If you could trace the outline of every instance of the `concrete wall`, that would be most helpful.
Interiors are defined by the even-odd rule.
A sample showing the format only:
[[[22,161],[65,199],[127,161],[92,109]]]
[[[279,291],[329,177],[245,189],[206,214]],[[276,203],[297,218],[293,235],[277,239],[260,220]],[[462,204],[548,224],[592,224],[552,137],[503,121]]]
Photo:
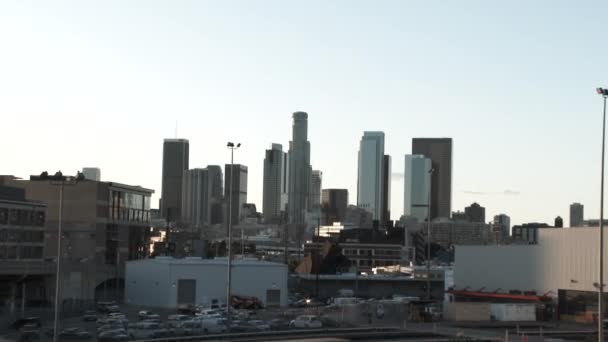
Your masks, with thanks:
[[[493,291],[497,289],[507,290],[534,290],[541,294],[553,291],[556,297],[558,289],[565,289],[585,291],[598,291],[593,284],[598,282],[597,260],[598,250],[598,228],[565,228],[563,229],[539,229],[539,245],[467,246],[456,246],[454,271],[456,288],[461,289],[468,286],[472,289],[477,289],[485,287],[485,291]],[[604,273],[608,274],[608,262],[604,266]],[[608,236],[605,236],[604,244],[608,246]]]
[[[227,267],[225,262],[212,260],[206,261],[199,259],[190,261],[177,259],[171,260],[163,260],[149,259],[127,263],[126,294],[125,300],[132,304],[173,308],[177,306],[177,284],[180,279],[196,279],[196,304],[208,304],[215,298],[225,303],[227,284]],[[266,290],[271,289],[277,289],[281,291],[281,306],[287,306],[287,266],[282,264],[262,262],[258,263],[234,261],[232,272],[232,295],[256,296],[266,304]]]
[[[452,321],[489,321],[491,317],[491,303],[471,302],[450,302],[448,303],[444,303],[443,310],[443,316],[445,320]]]

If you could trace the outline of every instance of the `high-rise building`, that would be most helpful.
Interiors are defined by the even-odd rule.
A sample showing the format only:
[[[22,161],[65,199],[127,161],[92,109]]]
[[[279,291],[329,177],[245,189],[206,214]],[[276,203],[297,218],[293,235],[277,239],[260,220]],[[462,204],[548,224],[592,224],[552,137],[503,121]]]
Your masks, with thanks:
[[[481,206],[477,203],[473,203],[469,206],[465,208],[465,216],[469,222],[479,222],[484,223],[485,221],[485,208]]]
[[[373,220],[381,220],[384,212],[383,202],[384,176],[383,178],[384,160],[384,132],[379,132],[365,131],[361,140],[358,158],[357,204],[357,206],[370,212]]]
[[[161,200],[161,215],[169,221],[180,221],[180,217],[182,210],[182,187],[184,171],[189,170],[189,142],[185,139],[165,139],[163,146],[163,156]]]
[[[313,170],[311,178],[311,187],[310,191],[309,204],[308,208],[311,209],[320,208],[322,181],[322,172],[319,170]]]
[[[578,203],[574,203],[570,205],[570,227],[579,227],[583,226],[584,216],[584,207],[582,204]]]
[[[321,206],[324,219],[324,225],[331,225],[335,222],[344,222],[346,216],[346,212],[348,205],[348,189],[323,189],[321,199]]]
[[[452,174],[452,138],[413,138],[412,143],[412,154],[420,154],[431,159],[433,171],[431,177],[431,217],[436,218],[438,217],[449,218],[451,213],[451,196]]]
[[[554,221],[554,227],[557,228],[563,228],[563,219],[559,216],[557,216]]]
[[[383,160],[383,178],[382,182],[383,186],[382,191],[382,205],[383,211],[382,215],[381,220],[382,225],[386,227],[391,218],[391,214],[390,210],[391,206],[391,174],[392,170],[391,163],[391,159],[390,155],[384,155]]]
[[[288,180],[289,172],[288,154],[282,151],[282,145],[278,144],[272,144],[270,149],[266,150],[264,162],[263,189],[263,215],[264,221],[268,223],[275,222],[281,222],[285,214],[288,200]]]
[[[508,215],[504,214],[494,215],[493,223],[496,227],[497,225],[499,230],[500,230],[502,239],[506,239],[510,234],[510,218]]]
[[[310,163],[310,144],[307,138],[307,126],[308,114],[305,112],[295,112],[292,116],[292,141],[290,141],[288,156],[289,162],[289,180],[288,203],[288,218],[290,223],[304,224],[307,208],[309,194],[312,169]]]
[[[240,221],[242,207],[247,201],[247,179],[248,171],[247,166],[235,163],[233,168],[230,164],[225,164],[225,200],[227,204],[226,207],[226,223],[228,223],[229,212],[231,211],[232,225],[237,225]],[[230,209],[230,193],[232,193],[232,206]]]
[[[216,165],[211,165],[203,169],[191,169],[184,172],[182,191],[182,221],[196,227],[201,227],[212,224],[222,222],[217,222],[218,218],[213,217],[213,210],[214,206],[221,203],[223,197],[222,188],[222,174],[221,167]]]
[[[431,180],[430,173],[432,163],[430,159],[422,155],[405,155],[404,186],[404,215],[414,217],[420,222],[425,221],[428,216],[429,188]]]
[[[82,172],[85,178],[90,180],[99,181],[101,180],[100,174],[101,172],[99,168],[95,167],[83,167]]]

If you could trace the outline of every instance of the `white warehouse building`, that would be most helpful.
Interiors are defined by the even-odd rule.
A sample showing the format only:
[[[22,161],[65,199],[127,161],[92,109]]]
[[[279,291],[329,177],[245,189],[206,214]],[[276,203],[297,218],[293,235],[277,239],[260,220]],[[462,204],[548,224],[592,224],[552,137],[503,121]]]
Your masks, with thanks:
[[[210,304],[213,299],[225,304],[227,284],[227,258],[215,258],[217,259],[157,257],[149,259],[129,261],[126,264],[125,303],[129,304],[153,307],[174,308],[181,304]],[[245,258],[232,261],[232,295],[256,297],[266,306],[287,306],[288,278],[288,265]]]
[[[557,308],[561,319],[591,319],[597,311],[597,295],[599,280],[599,269],[598,258],[599,244],[598,239],[599,235],[598,228],[538,228],[538,244],[529,245],[455,246],[454,284],[453,289],[460,292],[482,289],[488,293],[523,294],[533,293],[538,296],[550,297]],[[604,263],[604,274],[608,274],[608,263]],[[604,245],[608,246],[608,234],[605,234]],[[608,303],[605,296],[605,308]]]

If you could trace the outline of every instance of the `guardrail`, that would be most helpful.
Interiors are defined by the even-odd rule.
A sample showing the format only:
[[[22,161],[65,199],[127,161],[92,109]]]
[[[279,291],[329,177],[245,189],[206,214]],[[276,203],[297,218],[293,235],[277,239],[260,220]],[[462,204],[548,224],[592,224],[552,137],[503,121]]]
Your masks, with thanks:
[[[308,329],[286,330],[258,332],[236,333],[213,334],[190,336],[168,337],[154,339],[136,340],[138,342],[183,342],[194,341],[217,340],[268,340],[296,338],[321,336],[324,337],[337,336],[335,337],[357,334],[406,334],[410,336],[440,336],[437,334],[429,332],[411,331],[403,330],[397,327],[380,327],[376,328],[354,328]]]

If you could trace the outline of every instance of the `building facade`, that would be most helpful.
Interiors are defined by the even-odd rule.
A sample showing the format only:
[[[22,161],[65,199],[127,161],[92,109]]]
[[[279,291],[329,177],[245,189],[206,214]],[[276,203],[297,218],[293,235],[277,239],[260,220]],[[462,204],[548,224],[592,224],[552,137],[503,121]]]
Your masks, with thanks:
[[[15,312],[20,305],[25,306],[32,302],[41,303],[48,303],[53,296],[51,285],[49,281],[54,274],[55,262],[44,259],[46,207],[44,203],[26,200],[24,190],[19,188],[0,186],[0,303],[7,303],[9,310],[4,313]]]
[[[162,187],[161,192],[161,199],[160,204],[161,214],[167,221],[176,222],[181,221],[182,205],[182,188],[184,171],[189,170],[189,142],[185,139],[165,139],[163,145]]]
[[[321,203],[324,225],[331,225],[335,222],[344,222],[348,205],[348,189],[322,189]]]
[[[404,215],[414,217],[420,222],[427,220],[428,216],[429,190],[431,179],[430,172],[432,165],[431,159],[427,158],[422,155],[405,155],[404,184]]]
[[[431,218],[449,218],[451,213],[452,185],[452,138],[412,138],[412,154],[416,154],[423,155],[432,160],[431,189]]]
[[[495,215],[493,220],[493,224],[498,227],[501,236],[503,240],[509,237],[510,235],[510,228],[511,230],[510,222],[510,218],[508,215],[504,214],[498,214],[500,215]]]
[[[370,212],[372,215],[373,220],[381,220],[384,211],[383,202],[384,179],[383,175],[384,161],[384,132],[376,132],[366,131],[361,139],[358,157],[357,201],[357,206]]]
[[[214,217],[214,206],[221,205],[223,198],[223,180],[221,167],[216,165],[211,165],[206,168],[200,169],[192,169],[184,172],[182,188],[182,221],[191,226],[200,228],[212,224],[221,223],[221,218]]]
[[[307,137],[307,128],[308,114],[305,112],[295,112],[292,116],[292,140],[289,147],[289,175],[288,208],[288,219],[290,223],[299,224],[304,224],[307,210],[312,170],[310,163],[310,144]]]
[[[288,197],[288,187],[289,167],[288,154],[282,151],[282,145],[278,144],[272,144],[271,149],[266,150],[264,162],[263,187],[263,217],[265,222],[270,223],[276,223],[284,221],[284,217],[286,212]]]
[[[583,226],[584,216],[584,205],[583,205],[579,203],[572,203],[570,206],[570,227],[581,227]]]
[[[391,171],[392,173],[391,159],[390,155],[383,155],[382,186],[382,204],[383,212],[380,219],[382,227],[387,227],[391,218],[391,210],[390,212],[391,204]]]
[[[313,170],[311,178],[311,187],[309,201],[309,207],[308,205],[309,210],[317,209],[320,207],[321,199],[322,177],[322,172],[319,170]]]
[[[476,203],[477,202],[473,203],[469,206],[465,208],[464,213],[465,211],[465,216],[469,222],[479,222],[484,223],[485,221],[485,208]]]
[[[227,204],[226,207],[226,223],[228,223],[228,217],[231,216],[231,222],[233,226],[239,224],[241,216],[241,212],[244,204],[247,203],[247,186],[248,170],[247,166],[239,164],[234,164],[233,167],[229,164],[225,164],[225,200]],[[230,200],[231,202],[231,209],[230,206]],[[232,198],[230,195],[232,192]]]
[[[101,179],[101,172],[99,168],[95,167],[85,167],[81,170],[85,178],[88,179],[96,181],[100,181]]]
[[[61,261],[61,295],[63,299],[88,301],[97,300],[113,300],[122,301],[122,285],[124,281],[124,261],[149,257],[150,235],[150,198],[154,190],[112,182],[99,182],[85,179],[76,183],[69,183],[63,186]],[[57,259],[57,243],[59,220],[59,201],[60,185],[53,181],[32,176],[30,180],[22,180],[7,176],[0,176],[0,184],[23,189],[28,200],[45,203],[47,207],[45,224],[43,253],[46,260]],[[54,289],[54,280],[49,287]]]

